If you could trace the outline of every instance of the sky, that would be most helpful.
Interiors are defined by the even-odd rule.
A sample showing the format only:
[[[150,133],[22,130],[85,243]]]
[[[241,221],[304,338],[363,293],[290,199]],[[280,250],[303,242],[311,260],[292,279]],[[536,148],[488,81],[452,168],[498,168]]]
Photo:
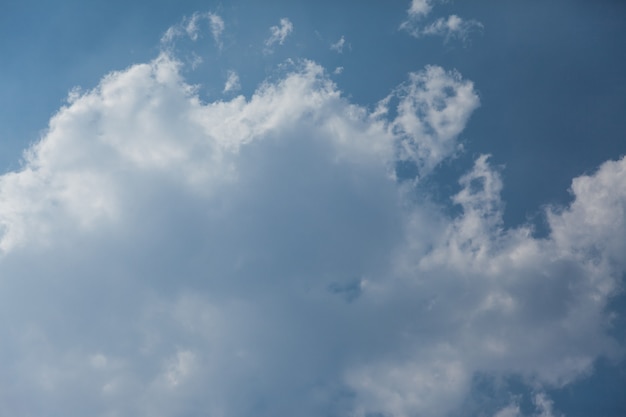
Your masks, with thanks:
[[[0,416],[417,417],[618,417],[626,415],[626,137],[626,3],[612,0],[500,1],[418,0],[368,1],[149,1],[4,0],[0,8]]]

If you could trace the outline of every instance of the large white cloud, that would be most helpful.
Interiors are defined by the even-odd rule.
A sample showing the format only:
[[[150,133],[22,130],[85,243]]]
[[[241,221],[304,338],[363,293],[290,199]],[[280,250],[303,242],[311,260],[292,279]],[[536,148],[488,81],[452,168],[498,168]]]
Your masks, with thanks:
[[[590,372],[594,358],[621,352],[608,335],[607,300],[617,289],[626,265],[623,259],[626,231],[626,159],[606,163],[594,174],[574,180],[572,205],[549,212],[550,236],[538,240],[527,227],[507,229],[502,225],[501,179],[483,155],[462,179],[454,201],[463,211],[452,217],[395,175],[396,162],[410,160],[418,167],[418,181],[459,150],[457,139],[479,101],[473,85],[458,74],[434,66],[413,74],[372,112],[345,99],[320,66],[307,60],[293,66],[279,81],[262,84],[252,97],[204,103],[181,76],[180,64],[165,52],[153,61],[107,75],[96,89],[76,95],[51,119],[47,132],[26,154],[22,170],[0,176],[0,360],[0,409],[2,415],[95,416],[149,416],[214,415],[218,416],[445,415],[457,412],[470,392],[472,376],[478,373],[497,375],[518,374],[537,386],[559,386]],[[513,403],[498,415],[520,415]]]

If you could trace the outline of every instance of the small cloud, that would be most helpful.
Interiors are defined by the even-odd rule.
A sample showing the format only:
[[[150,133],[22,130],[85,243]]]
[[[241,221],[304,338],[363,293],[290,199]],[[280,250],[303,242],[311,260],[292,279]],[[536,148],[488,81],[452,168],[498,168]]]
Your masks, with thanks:
[[[191,66],[192,69],[194,70],[198,68],[203,62],[203,60],[201,56],[194,52],[193,52],[191,56],[188,61]]]
[[[343,49],[346,43],[345,38],[344,36],[340,36],[342,37],[336,42],[332,44],[331,43],[330,49],[337,52],[338,53],[342,53],[343,51]]]
[[[266,40],[265,44],[268,48],[272,46],[276,43],[282,45],[287,37],[293,30],[293,25],[291,21],[287,18],[282,18],[280,21],[280,26],[273,26],[270,28],[271,36]]]
[[[469,34],[472,30],[484,28],[482,24],[475,20],[466,20],[454,14],[444,17],[439,18],[428,24],[423,24],[422,20],[429,15],[432,10],[432,0],[413,0],[410,7],[407,12],[409,18],[400,25],[400,29],[406,31],[412,36],[418,38],[425,36],[440,36],[444,37],[445,41],[455,38],[466,41]]]
[[[333,74],[338,75],[342,73],[344,69],[344,67],[342,66],[340,66],[334,69]]]
[[[473,20],[464,20],[456,15],[451,15],[446,18],[440,18],[423,29],[421,33],[424,35],[436,35],[443,36],[447,41],[451,38],[457,38],[465,41],[471,30],[482,28],[483,26],[480,22]]]
[[[180,23],[169,28],[161,38],[161,45],[171,45],[174,41],[176,39],[186,34],[194,42],[198,40],[201,35],[201,23],[204,19],[208,21],[212,36],[217,46],[222,48],[221,35],[224,30],[225,26],[223,19],[218,15],[210,12],[204,13],[194,12],[190,18],[186,18]]]
[[[212,13],[208,13],[208,18],[211,30],[212,35],[217,45],[222,48],[221,35],[225,28],[224,20],[218,15]]]
[[[562,415],[554,412],[553,407],[553,401],[544,393],[537,393],[533,399],[533,403],[536,408],[536,412],[535,417],[562,417]]]
[[[172,26],[168,28],[161,38],[160,41],[161,45],[165,46],[170,44],[177,38],[182,34],[179,25],[175,25],[177,26]]]
[[[202,16],[198,13],[197,12],[192,15],[192,16],[187,23],[185,30],[191,40],[196,41],[198,38],[199,27],[198,26],[198,22]]]
[[[233,91],[237,91],[241,88],[238,74],[235,71],[231,70],[229,72],[228,70],[228,75],[223,91],[223,93],[225,93]]]
[[[430,0],[412,0],[411,6],[408,11],[409,16],[414,18],[416,17],[421,18],[419,17],[424,17],[428,15],[432,9],[432,5],[430,4]]]

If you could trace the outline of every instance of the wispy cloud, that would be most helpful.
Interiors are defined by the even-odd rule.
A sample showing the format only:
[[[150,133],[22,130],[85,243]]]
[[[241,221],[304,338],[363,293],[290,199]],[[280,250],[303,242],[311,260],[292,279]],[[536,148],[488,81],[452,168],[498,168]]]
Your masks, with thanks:
[[[219,16],[213,13],[208,13],[207,15],[209,22],[212,35],[216,43],[219,47],[223,47],[222,46],[221,36],[225,28],[224,20]]]
[[[234,71],[230,70],[228,73],[227,79],[224,86],[223,93],[237,91],[241,88],[238,74]]]
[[[410,7],[407,12],[409,18],[400,25],[400,29],[406,31],[413,36],[417,38],[425,36],[442,36],[447,41],[454,38],[464,41],[466,41],[471,32],[482,29],[483,24],[475,20],[466,20],[454,14],[446,17],[441,17],[429,23],[425,23],[423,20],[429,16],[433,8],[432,4],[434,0],[413,0]]]
[[[185,27],[185,30],[191,40],[196,41],[198,38],[199,26],[198,24],[200,19],[204,19],[205,15],[196,12],[189,18]]]
[[[274,26],[270,27],[270,31],[271,35],[265,42],[266,47],[270,48],[275,44],[283,45],[287,37],[293,30],[293,25],[291,21],[287,18],[281,18],[280,21],[280,26]]]
[[[333,43],[330,45],[330,49],[338,53],[343,53],[344,46],[346,45],[345,37],[343,36],[341,36],[341,37],[337,42]]]
[[[431,1],[433,0],[412,0],[411,4],[408,11],[409,16],[413,18],[419,18],[427,16],[431,12],[432,8]]]
[[[223,46],[221,36],[225,28],[224,20],[217,14],[209,12],[204,13],[194,12],[190,18],[183,19],[182,22],[169,28],[164,34],[161,39],[161,44],[165,46],[170,46],[178,38],[185,35],[194,42],[198,40],[201,35],[202,30],[201,25],[203,21],[207,22],[213,38],[216,45],[220,48]]]
[[[478,29],[482,29],[483,25],[475,20],[464,20],[455,15],[451,15],[446,18],[440,18],[425,27],[421,31],[421,35],[435,35],[442,36],[447,40],[453,38],[457,38],[462,40],[466,40],[471,32]]]

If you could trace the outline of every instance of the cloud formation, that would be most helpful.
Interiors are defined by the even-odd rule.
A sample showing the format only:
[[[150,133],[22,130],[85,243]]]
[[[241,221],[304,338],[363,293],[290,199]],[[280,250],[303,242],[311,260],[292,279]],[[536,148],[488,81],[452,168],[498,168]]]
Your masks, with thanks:
[[[331,44],[330,49],[338,53],[343,53],[343,49],[346,43],[345,38],[344,36],[340,36],[342,37],[336,42]]]
[[[224,86],[223,93],[225,93],[237,91],[241,88],[238,74],[234,71],[230,70],[228,73],[227,79]]]
[[[412,74],[371,112],[344,97],[323,68],[308,60],[295,64],[274,82],[264,82],[250,98],[239,96],[227,101],[203,102],[181,74],[181,64],[165,51],[153,61],[106,75],[94,90],[74,93],[52,119],[41,140],[26,152],[22,169],[0,176],[0,339],[2,412],[7,415],[94,416],[131,415],[313,416],[340,415],[446,416],[460,413],[475,374],[517,375],[537,387],[562,386],[590,372],[597,356],[621,354],[621,349],[609,335],[608,299],[618,290],[626,267],[626,158],[605,163],[594,173],[573,180],[571,205],[548,211],[549,236],[536,239],[528,226],[508,229],[503,226],[502,179],[483,154],[459,181],[459,190],[451,199],[460,212],[453,215],[434,204],[419,183],[459,150],[458,137],[480,102],[472,82],[434,65]],[[400,181],[394,169],[400,161],[415,163],[418,174],[414,182]],[[554,413],[549,398],[539,395],[534,401],[540,416]],[[499,417],[521,415],[516,403],[493,413]]]
[[[270,27],[270,31],[271,35],[265,42],[266,47],[270,48],[275,44],[283,45],[287,37],[293,30],[293,25],[291,21],[287,18],[280,18],[280,26],[274,26]]]
[[[216,45],[221,49],[223,45],[222,43],[221,36],[225,28],[224,20],[217,14],[210,12],[202,13],[196,12],[189,18],[184,18],[180,24],[169,27],[160,40],[163,46],[171,46],[176,39],[186,34],[191,41],[197,41],[201,32],[201,28],[200,26],[202,21],[207,21],[213,38]]]
[[[455,38],[464,41],[468,39],[469,34],[473,31],[482,29],[483,25],[479,22],[475,20],[466,20],[454,14],[445,18],[441,17],[428,24],[424,24],[423,20],[431,13],[433,0],[413,0],[407,12],[409,18],[400,25],[400,29],[406,31],[413,36],[417,38],[425,36],[442,36],[447,41]]]
[[[419,18],[427,16],[432,10],[431,0],[412,0],[411,4],[408,10],[409,16],[413,18]]]

